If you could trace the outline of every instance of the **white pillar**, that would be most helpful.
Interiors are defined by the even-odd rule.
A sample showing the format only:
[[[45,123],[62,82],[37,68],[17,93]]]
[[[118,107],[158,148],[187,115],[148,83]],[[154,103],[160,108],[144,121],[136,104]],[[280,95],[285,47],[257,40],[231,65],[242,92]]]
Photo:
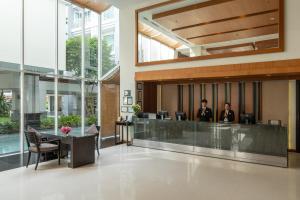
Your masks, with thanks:
[[[98,122],[97,122],[100,127],[101,123],[101,82],[100,82],[102,75],[102,13],[99,13],[98,20],[98,99],[97,103],[98,111]]]
[[[58,48],[58,33],[59,29],[58,22],[58,12],[59,0],[56,0],[55,3],[55,67],[54,71],[55,75],[54,80],[54,107],[55,125],[55,133],[57,136],[58,132],[58,67],[59,63]]]
[[[82,129],[81,131],[82,135],[84,134],[85,120],[85,10],[83,7],[82,12],[82,38],[81,36],[82,42],[81,61],[81,97],[81,125]]]
[[[24,0],[21,0],[21,24],[20,22],[21,30],[21,35],[20,33],[21,41],[20,45],[21,49],[20,66],[20,72],[21,70],[20,77],[20,150],[21,156],[24,152],[24,90],[23,92],[24,86],[24,37],[24,12],[25,12],[24,8],[25,4]],[[21,158],[23,157],[22,155]]]

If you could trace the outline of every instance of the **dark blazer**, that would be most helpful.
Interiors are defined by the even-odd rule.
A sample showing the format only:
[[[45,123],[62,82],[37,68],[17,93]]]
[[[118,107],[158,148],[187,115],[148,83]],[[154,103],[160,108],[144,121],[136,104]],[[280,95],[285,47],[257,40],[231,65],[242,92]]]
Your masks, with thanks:
[[[197,118],[199,118],[199,121],[205,122],[209,122],[212,117],[212,112],[210,108],[206,107],[205,111],[203,112],[202,113],[203,109],[201,108],[199,109],[197,114]]]
[[[234,111],[233,110],[229,110],[227,117],[228,121],[226,122],[233,122],[235,119]],[[225,111],[224,109],[221,113],[220,117],[220,121],[223,122],[224,122],[225,116]]]

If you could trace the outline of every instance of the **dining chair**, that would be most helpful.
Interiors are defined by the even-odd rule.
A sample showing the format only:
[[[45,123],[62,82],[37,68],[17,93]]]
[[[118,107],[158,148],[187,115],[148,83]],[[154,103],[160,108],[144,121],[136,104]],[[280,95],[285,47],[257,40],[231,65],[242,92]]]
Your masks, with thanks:
[[[40,159],[41,154],[44,153],[52,152],[56,152],[58,156],[58,163],[60,166],[60,156],[61,146],[61,142],[59,139],[55,139],[44,141],[42,141],[40,134],[36,132],[30,131],[25,131],[26,140],[28,147],[28,151],[29,151],[27,164],[26,165],[26,169],[28,166],[30,161],[31,155],[31,153],[37,153],[38,155],[36,162],[35,169],[36,170],[38,166]]]

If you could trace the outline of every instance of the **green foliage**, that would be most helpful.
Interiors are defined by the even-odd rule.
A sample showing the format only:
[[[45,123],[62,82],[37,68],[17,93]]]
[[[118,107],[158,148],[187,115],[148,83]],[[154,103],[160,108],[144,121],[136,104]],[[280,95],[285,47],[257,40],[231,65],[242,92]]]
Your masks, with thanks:
[[[16,122],[9,120],[8,121],[4,121],[0,122],[0,134],[4,134],[17,133],[19,130],[19,124]]]
[[[133,110],[136,116],[141,110],[141,109],[140,105],[136,104],[135,103],[132,107]]]
[[[67,71],[73,71],[77,77],[81,75],[81,39],[80,35],[75,37],[69,38],[66,43],[66,65]],[[86,64],[87,68],[86,76],[90,78],[97,78],[98,55],[98,38],[94,37],[91,37],[86,40],[87,45],[86,50],[87,48],[86,55],[86,62],[89,64]],[[112,52],[112,47],[108,44],[106,40],[102,40],[102,62],[103,66],[102,71],[103,76],[106,73],[115,66],[114,61],[111,54]]]
[[[46,118],[42,118],[41,121],[41,128],[46,129],[50,129],[54,128],[54,118],[48,117],[44,117]]]
[[[87,124],[89,125],[96,124],[97,120],[96,116],[92,115],[94,116],[91,116],[87,117]]]
[[[103,40],[102,43],[102,62],[103,66],[102,71],[102,75],[104,75],[115,66],[114,61],[111,57],[112,57],[111,54],[112,50],[112,46],[108,45],[107,41],[105,40]]]
[[[61,116],[59,120],[59,126],[65,126],[76,127],[80,126],[81,122],[81,117],[78,115],[71,115],[67,116]]]
[[[3,90],[2,89],[0,96],[0,117],[5,117],[9,115],[10,108],[10,104],[6,101]]]
[[[75,37],[73,37],[68,39],[66,42],[66,67],[67,71],[72,71],[76,74],[74,75],[80,76],[81,72],[81,37],[79,36]]]

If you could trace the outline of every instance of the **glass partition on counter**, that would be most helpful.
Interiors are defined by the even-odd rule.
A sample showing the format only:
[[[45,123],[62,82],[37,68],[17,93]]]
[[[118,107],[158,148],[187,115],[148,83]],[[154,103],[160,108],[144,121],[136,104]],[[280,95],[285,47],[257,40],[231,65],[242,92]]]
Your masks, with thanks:
[[[229,159],[256,163],[283,167],[287,167],[288,160],[287,143],[287,127],[261,124],[252,125],[236,124],[206,123],[191,121],[156,120],[154,119],[144,119],[136,118],[134,125],[134,134],[133,145],[152,148],[175,151],[202,155]]]

